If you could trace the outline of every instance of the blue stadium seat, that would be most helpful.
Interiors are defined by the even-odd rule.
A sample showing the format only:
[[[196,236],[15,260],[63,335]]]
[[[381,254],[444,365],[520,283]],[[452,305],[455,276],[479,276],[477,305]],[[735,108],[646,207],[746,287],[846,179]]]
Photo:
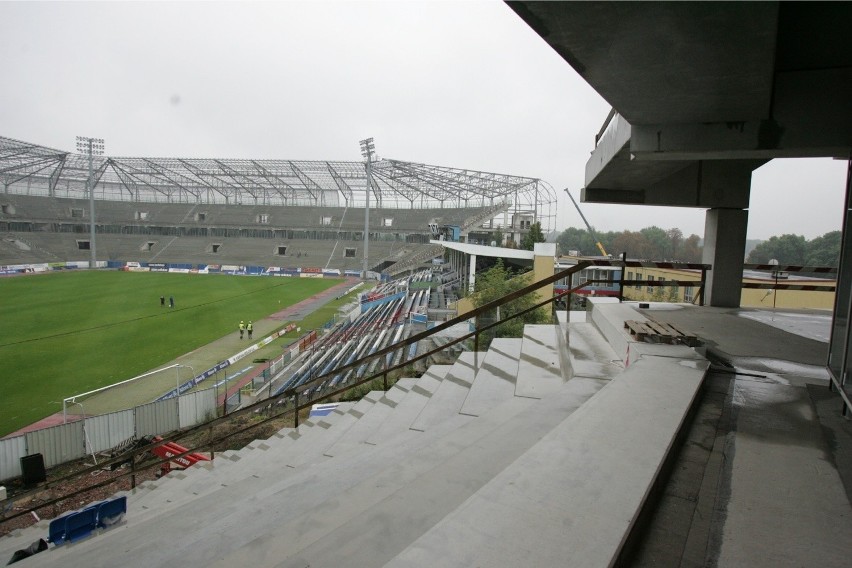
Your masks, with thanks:
[[[125,495],[111,500],[106,501],[98,505],[97,516],[97,526],[101,528],[106,528],[120,522],[127,510],[127,499]]]
[[[47,541],[57,546],[58,546],[64,543],[66,538],[66,527],[67,515],[52,520],[49,525],[49,531]]]
[[[75,542],[89,536],[97,527],[98,505],[93,505],[66,517],[66,539],[70,542]]]

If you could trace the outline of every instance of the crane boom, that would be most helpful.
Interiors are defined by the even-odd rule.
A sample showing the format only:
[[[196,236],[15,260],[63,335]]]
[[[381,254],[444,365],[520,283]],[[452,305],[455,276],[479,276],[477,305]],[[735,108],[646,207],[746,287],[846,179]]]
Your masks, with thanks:
[[[584,215],[575,199],[573,197],[568,188],[565,188],[565,190],[585,224],[590,234],[594,240],[597,248],[605,258],[609,256],[599,239]]]

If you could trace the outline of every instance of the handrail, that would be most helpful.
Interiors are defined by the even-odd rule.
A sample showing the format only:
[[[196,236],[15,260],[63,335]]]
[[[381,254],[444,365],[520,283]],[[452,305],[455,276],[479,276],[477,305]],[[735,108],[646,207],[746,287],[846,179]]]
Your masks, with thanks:
[[[212,449],[215,444],[258,427],[274,419],[293,413],[297,426],[299,411],[318,401],[331,398],[384,375],[387,389],[387,374],[472,337],[477,344],[480,332],[544,306],[570,294],[572,290],[559,293],[517,313],[481,327],[463,337],[454,339],[438,348],[390,367],[384,364],[381,371],[332,392],[323,392],[318,397],[299,403],[300,395],[334,374],[359,366],[374,359],[390,354],[455,325],[469,320],[578,272],[591,265],[589,261],[580,261],[577,265],[540,280],[455,318],[363,357],[356,361],[268,399],[261,400],[200,425],[164,436],[162,441],[152,443],[133,449],[130,456],[126,454],[106,460],[75,473],[45,482],[33,489],[17,494],[0,503],[0,524],[50,506],[85,492],[112,484],[127,476],[131,476],[131,487],[135,489],[135,478],[138,473],[161,465],[190,453],[208,448]],[[6,516],[14,503],[48,490],[58,488],[63,482],[88,476],[109,466],[129,461],[131,465],[130,471],[126,471],[105,480],[57,497],[52,494],[50,498]],[[169,442],[180,440],[204,431],[209,431],[208,441],[169,458],[151,459],[141,465],[136,463],[138,454],[145,455],[153,449]],[[282,410],[239,430],[218,438],[213,437],[214,428],[243,415],[278,409]]]

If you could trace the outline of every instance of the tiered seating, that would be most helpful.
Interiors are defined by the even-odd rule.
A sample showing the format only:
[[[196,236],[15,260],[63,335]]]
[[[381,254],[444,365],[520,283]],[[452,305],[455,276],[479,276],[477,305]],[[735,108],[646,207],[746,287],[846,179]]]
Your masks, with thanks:
[[[620,305],[594,303],[589,321],[527,330],[523,339],[495,340],[487,353],[466,353],[450,366],[433,366],[419,379],[404,379],[386,393],[372,393],[353,406],[340,406],[334,414],[219,457],[209,465],[171,474],[127,494],[129,511],[124,531],[113,531],[75,546],[52,549],[40,555],[40,566],[107,565],[138,559],[140,565],[257,566],[606,566],[615,563],[701,384],[708,363],[687,346],[638,344],[623,332],[623,319],[640,319],[638,312],[623,313]],[[37,527],[0,543],[0,553],[40,535]],[[557,354],[568,332],[567,363]],[[523,385],[524,372],[541,370],[530,384]],[[600,355],[601,365],[587,364]]]

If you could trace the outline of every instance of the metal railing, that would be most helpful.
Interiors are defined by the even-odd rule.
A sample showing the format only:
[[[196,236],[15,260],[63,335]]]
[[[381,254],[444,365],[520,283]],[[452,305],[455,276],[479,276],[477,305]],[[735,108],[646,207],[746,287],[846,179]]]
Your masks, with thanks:
[[[478,351],[482,333],[505,322],[542,308],[575,292],[586,284],[551,296],[511,315],[487,324],[479,325],[479,317],[490,313],[498,308],[591,266],[591,262],[583,260],[576,265],[481,306],[469,312],[381,349],[346,366],[342,366],[271,398],[262,400],[201,425],[163,436],[162,441],[136,447],[126,454],[103,460],[99,464],[85,468],[80,471],[49,480],[0,502],[0,524],[19,517],[31,514],[92,490],[107,486],[130,476],[130,488],[136,488],[136,476],[141,472],[155,468],[194,452],[209,450],[213,460],[215,445],[291,414],[295,425],[299,425],[299,413],[317,402],[332,400],[348,391],[382,378],[384,389],[388,390],[388,375],[417,361],[426,359],[459,343],[473,339],[473,350]],[[456,325],[474,320],[474,331],[451,340],[437,348],[407,359],[408,347]],[[379,371],[335,390],[321,392],[318,387],[338,373],[358,367],[378,358],[381,366]],[[207,433],[205,443],[190,445],[186,452],[164,459],[152,457],[149,451],[172,441],[183,440]],[[71,481],[89,477],[94,473],[109,467],[115,467],[129,462],[129,469],[110,478],[67,493],[62,493],[63,486]],[[215,435],[215,428],[231,423],[241,416],[256,416],[265,412],[265,417],[237,430],[232,430],[219,437]],[[43,498],[35,505],[13,510],[14,504],[44,495],[48,498]],[[386,356],[400,350],[403,354],[401,362],[395,365],[388,365]]]
[[[705,304],[705,291],[707,279],[707,272],[712,269],[712,265],[700,263],[689,263],[654,261],[635,261],[626,259],[626,254],[622,253],[620,260],[598,259],[591,259],[587,261],[590,266],[613,267],[620,267],[621,271],[618,280],[610,280],[594,279],[586,280],[584,284],[597,284],[618,285],[619,292],[618,297],[620,301],[624,300],[625,287],[633,286],[646,287],[681,287],[688,288],[698,286],[697,293],[691,301],[694,305],[697,301],[701,307]],[[685,270],[701,270],[700,280],[676,280],[626,279],[626,268],[647,268]]]

